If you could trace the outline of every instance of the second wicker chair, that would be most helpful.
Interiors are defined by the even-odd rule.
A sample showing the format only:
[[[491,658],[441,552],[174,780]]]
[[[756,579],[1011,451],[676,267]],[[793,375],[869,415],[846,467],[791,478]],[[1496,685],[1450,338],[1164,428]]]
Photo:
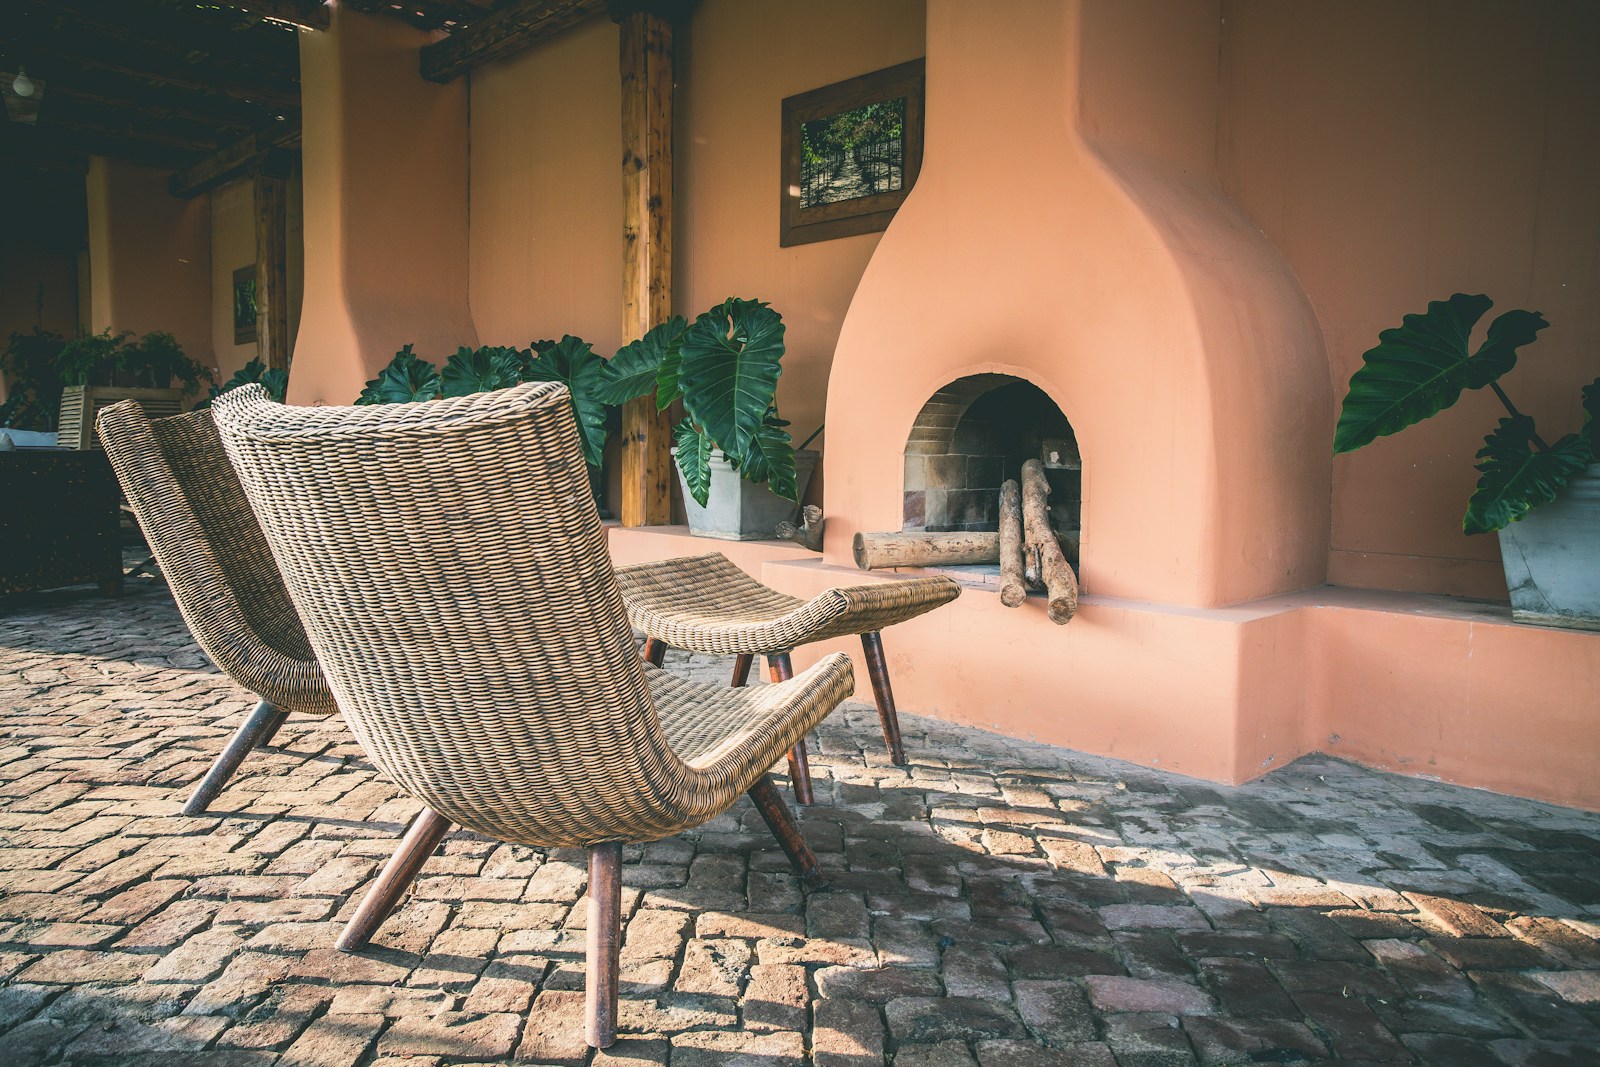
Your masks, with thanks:
[[[216,422],[350,728],[377,768],[425,807],[338,943],[348,951],[366,944],[452,823],[503,840],[537,846],[582,846],[590,855],[586,1039],[597,1048],[611,1044],[616,1033],[621,845],[667,837],[713,818],[748,793],[807,883],[820,882],[817,863],[765,771],[851,691],[850,660],[835,654],[786,684],[745,691],[691,683],[644,666],[637,654],[593,502],[565,387],[543,383],[421,404],[344,408],[293,408],[272,404],[258,386],[235,390],[216,401]]]
[[[253,748],[267,745],[291,712],[332,715],[337,709],[255,517],[225,454],[208,410],[153,420],[131,399],[103,409],[96,424],[104,449],[183,617],[198,644],[221,670],[261,699],[188,799],[183,814],[203,814]]]

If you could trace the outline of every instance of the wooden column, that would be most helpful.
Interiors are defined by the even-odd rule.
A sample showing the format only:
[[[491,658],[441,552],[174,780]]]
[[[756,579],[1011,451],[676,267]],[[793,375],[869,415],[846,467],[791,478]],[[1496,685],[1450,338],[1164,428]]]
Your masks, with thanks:
[[[267,368],[288,369],[289,361],[286,222],[287,218],[287,188],[286,167],[265,167],[254,174],[256,273],[257,354]]]
[[[647,7],[619,16],[622,99],[622,168],[624,199],[624,342],[636,339],[672,314],[672,197],[673,36],[671,19]],[[621,518],[624,526],[662,525],[671,522],[671,414],[657,412],[653,395],[625,404],[622,414],[621,469]]]

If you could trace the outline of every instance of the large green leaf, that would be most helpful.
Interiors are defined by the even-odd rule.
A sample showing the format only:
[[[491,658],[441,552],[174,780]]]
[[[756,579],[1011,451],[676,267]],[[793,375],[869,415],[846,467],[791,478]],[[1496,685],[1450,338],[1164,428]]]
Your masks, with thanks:
[[[431,400],[439,396],[442,388],[440,377],[432,364],[414,355],[411,344],[406,344],[376,378],[368,382],[354,404],[361,405],[399,403]]]
[[[676,448],[675,457],[690,494],[701,507],[706,507],[709,498],[711,441],[689,419],[685,419],[673,428]]]
[[[680,378],[685,408],[697,424],[730,456],[744,456],[761,427],[773,401],[784,352],[784,326],[780,315],[763,302],[732,298],[698,317],[683,335]]]
[[[604,361],[594,353],[590,345],[577,337],[565,335],[560,342],[546,346],[524,371],[525,379],[531,381],[555,381],[566,385],[569,391],[586,460],[591,467],[600,467],[607,435],[605,405],[598,395]]]
[[[1464,388],[1478,389],[1494,381],[1515,366],[1517,348],[1534,340],[1537,332],[1548,324],[1540,314],[1521,310],[1507,311],[1491,323],[1486,340],[1476,353],[1469,354],[1467,346],[1474,325],[1493,304],[1487,296],[1458,294],[1445,301],[1430,301],[1426,315],[1405,315],[1402,326],[1381,332],[1379,345],[1363,354],[1364,366],[1353,374],[1335,432],[1334,453],[1353,451],[1380,436],[1393,434],[1454,404]]]
[[[1585,417],[1581,432],[1588,442],[1591,450],[1591,462],[1600,461],[1600,377],[1582,389],[1583,406]]]
[[[288,381],[287,371],[281,368],[267,369],[259,356],[250,360],[221,386],[212,388],[208,397],[195,404],[195,408],[207,407],[218,395],[247,384],[262,384],[271,400],[280,403],[285,403]]]
[[[789,424],[776,417],[776,412],[769,412],[769,416],[752,440],[751,445],[741,457],[730,457],[744,479],[757,483],[766,482],[774,494],[798,503],[794,455],[790,436],[784,428]]]
[[[644,396],[657,386],[663,365],[669,352],[675,369],[677,352],[687,322],[680,316],[676,316],[654,327],[643,336],[620,349],[602,368],[602,384],[598,395],[606,404],[620,404]],[[674,369],[672,389],[676,392],[676,374]]]
[[[525,363],[523,354],[515,348],[486,346],[471,350],[463,345],[447,361],[441,372],[442,389],[444,397],[458,397],[508,387],[519,382]]]
[[[1501,419],[1497,429],[1486,437],[1486,445],[1478,452],[1480,478],[1463,521],[1463,530],[1469,534],[1491,532],[1523,518],[1531,509],[1554,500],[1572,474],[1582,471],[1590,459],[1589,443],[1579,434],[1567,434],[1546,451],[1533,449],[1534,421],[1527,415]]]

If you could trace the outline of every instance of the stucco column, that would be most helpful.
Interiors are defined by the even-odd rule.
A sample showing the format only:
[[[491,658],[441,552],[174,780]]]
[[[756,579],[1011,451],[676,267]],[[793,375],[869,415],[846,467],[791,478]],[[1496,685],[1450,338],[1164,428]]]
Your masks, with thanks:
[[[347,404],[403,344],[413,343],[418,354],[437,362],[461,345],[477,345],[468,302],[468,118],[466,78],[442,86],[423,81],[418,72],[418,51],[431,37],[394,19],[370,16],[334,5],[328,31],[300,34],[303,119],[305,290],[289,390],[289,402]]]
[[[167,173],[93,156],[85,182],[88,218],[90,330],[147,332],[160,331],[173,334],[192,359],[214,365],[211,337],[210,276],[210,211],[207,199],[179,200],[167,194]]]

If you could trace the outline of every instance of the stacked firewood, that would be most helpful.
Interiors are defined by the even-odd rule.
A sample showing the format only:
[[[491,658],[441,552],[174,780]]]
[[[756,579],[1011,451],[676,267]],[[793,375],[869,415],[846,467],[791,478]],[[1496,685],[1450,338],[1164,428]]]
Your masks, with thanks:
[[[1033,458],[1022,465],[1021,480],[1007,480],[1000,489],[999,532],[920,532],[858,533],[854,540],[855,562],[862,569],[939,565],[999,563],[1001,570],[1001,603],[1008,607],[1021,606],[1030,587],[1047,593],[1049,619],[1064,626],[1077,611],[1078,579],[1066,555],[1078,551],[1077,533],[1059,534],[1050,525],[1048,500],[1050,489],[1042,462]]]

